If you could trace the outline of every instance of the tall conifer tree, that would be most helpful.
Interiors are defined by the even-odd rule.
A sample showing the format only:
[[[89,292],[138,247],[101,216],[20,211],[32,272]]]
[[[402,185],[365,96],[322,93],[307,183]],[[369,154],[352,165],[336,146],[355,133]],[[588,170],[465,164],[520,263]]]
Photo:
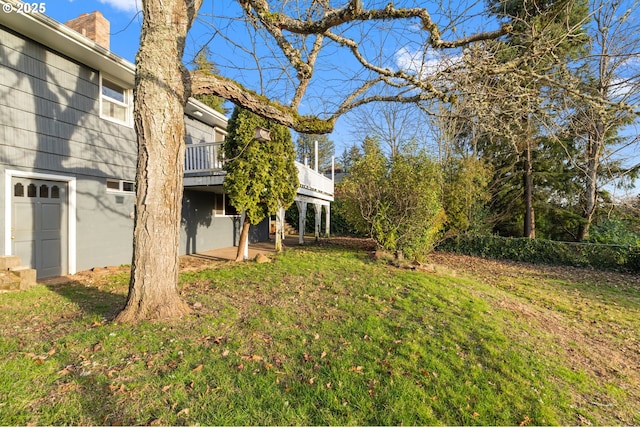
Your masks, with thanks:
[[[499,144],[514,150],[517,169],[521,178],[523,214],[523,236],[536,238],[535,227],[535,151],[543,148],[545,140],[542,136],[544,123],[548,120],[549,106],[552,101],[549,89],[545,84],[545,78],[560,80],[566,75],[565,60],[584,50],[588,40],[584,28],[589,12],[587,3],[583,0],[572,2],[564,0],[496,0],[489,3],[492,13],[512,26],[512,32],[503,39],[497,60],[505,62],[520,58],[519,70],[527,72],[527,77],[509,76],[499,77],[492,82],[499,90],[511,95],[503,103],[491,106],[499,112],[503,128],[489,138],[490,144]],[[532,74],[546,77],[539,79],[530,78]],[[505,177],[497,177],[500,181]]]
[[[292,204],[299,184],[297,170],[294,163],[295,153],[289,128],[270,121],[241,108],[235,108],[228,126],[228,134],[224,144],[227,175],[224,182],[224,188],[230,198],[230,203],[239,211],[245,212],[236,261],[242,260],[244,247],[247,241],[250,225],[259,223],[266,217],[281,208],[286,208]],[[270,141],[259,141],[254,138],[256,127],[267,128],[270,132]]]

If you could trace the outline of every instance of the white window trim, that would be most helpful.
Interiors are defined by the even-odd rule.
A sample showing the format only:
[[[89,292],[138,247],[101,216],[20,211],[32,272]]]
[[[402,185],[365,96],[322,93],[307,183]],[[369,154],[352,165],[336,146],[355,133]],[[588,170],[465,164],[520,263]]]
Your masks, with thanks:
[[[11,207],[12,197],[12,178],[16,177],[66,182],[68,186],[68,205],[67,209],[68,221],[68,267],[67,265],[68,274],[75,274],[77,266],[76,261],[76,183],[76,177],[12,170],[5,169],[5,255],[12,255],[11,227],[12,221],[12,211]]]
[[[107,178],[106,183],[105,181],[106,189],[107,193],[128,194],[134,195],[135,193],[135,183],[136,182],[127,180],[111,178]],[[114,182],[118,182],[119,186],[119,189],[115,189],[109,188],[107,184],[109,181]],[[127,191],[123,189],[124,183],[129,183],[133,184],[133,190],[131,191]]]
[[[104,96],[102,92],[103,80],[104,76],[100,72],[99,87],[99,101],[100,117],[105,120],[109,121],[129,127],[133,127],[133,101],[132,90],[125,85],[121,84],[118,80],[112,79],[107,76],[106,79],[115,84],[125,89],[126,95],[125,97],[127,102],[124,103],[109,97],[109,101],[126,108],[126,120],[124,121],[119,120],[103,113],[103,98]]]

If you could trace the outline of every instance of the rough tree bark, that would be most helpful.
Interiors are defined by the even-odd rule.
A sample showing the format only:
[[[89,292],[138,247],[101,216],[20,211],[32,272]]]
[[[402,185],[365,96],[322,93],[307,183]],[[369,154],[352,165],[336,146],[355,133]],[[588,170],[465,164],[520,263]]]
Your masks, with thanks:
[[[116,322],[135,322],[142,319],[155,319],[181,316],[190,312],[190,308],[181,298],[177,287],[180,225],[185,141],[184,106],[188,97],[181,61],[184,49],[184,40],[200,2],[179,0],[143,1],[144,20],[141,35],[141,43],[136,60],[137,66],[134,99],[134,115],[138,146],[138,157],[133,256],[127,304],[116,318]]]

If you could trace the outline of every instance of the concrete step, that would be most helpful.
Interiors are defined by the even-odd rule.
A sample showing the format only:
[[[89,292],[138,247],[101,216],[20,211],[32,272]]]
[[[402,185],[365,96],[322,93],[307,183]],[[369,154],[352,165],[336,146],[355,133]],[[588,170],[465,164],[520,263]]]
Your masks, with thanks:
[[[0,291],[11,291],[20,289],[20,282],[19,278],[17,278],[7,270],[3,270],[5,271],[0,271]]]
[[[296,228],[287,223],[285,223],[284,227],[284,231],[285,235],[299,234]]]
[[[21,261],[20,257],[16,256],[0,256],[0,270],[4,271],[9,269],[13,267],[17,267],[21,265]]]
[[[26,266],[21,266],[21,261],[19,257],[15,256],[0,256],[0,290],[22,290],[30,288],[36,284],[36,270]]]
[[[27,289],[35,285],[36,285],[36,277],[37,273],[36,270],[26,266],[20,266],[9,269],[9,273],[13,275],[19,282],[19,290]]]

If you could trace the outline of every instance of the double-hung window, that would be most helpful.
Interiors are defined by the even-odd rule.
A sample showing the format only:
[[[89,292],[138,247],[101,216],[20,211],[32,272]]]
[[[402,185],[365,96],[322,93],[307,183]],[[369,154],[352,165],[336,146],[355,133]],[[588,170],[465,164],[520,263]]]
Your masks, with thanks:
[[[101,117],[120,123],[131,126],[131,90],[103,77],[101,79],[101,95],[100,99],[101,113]]]

